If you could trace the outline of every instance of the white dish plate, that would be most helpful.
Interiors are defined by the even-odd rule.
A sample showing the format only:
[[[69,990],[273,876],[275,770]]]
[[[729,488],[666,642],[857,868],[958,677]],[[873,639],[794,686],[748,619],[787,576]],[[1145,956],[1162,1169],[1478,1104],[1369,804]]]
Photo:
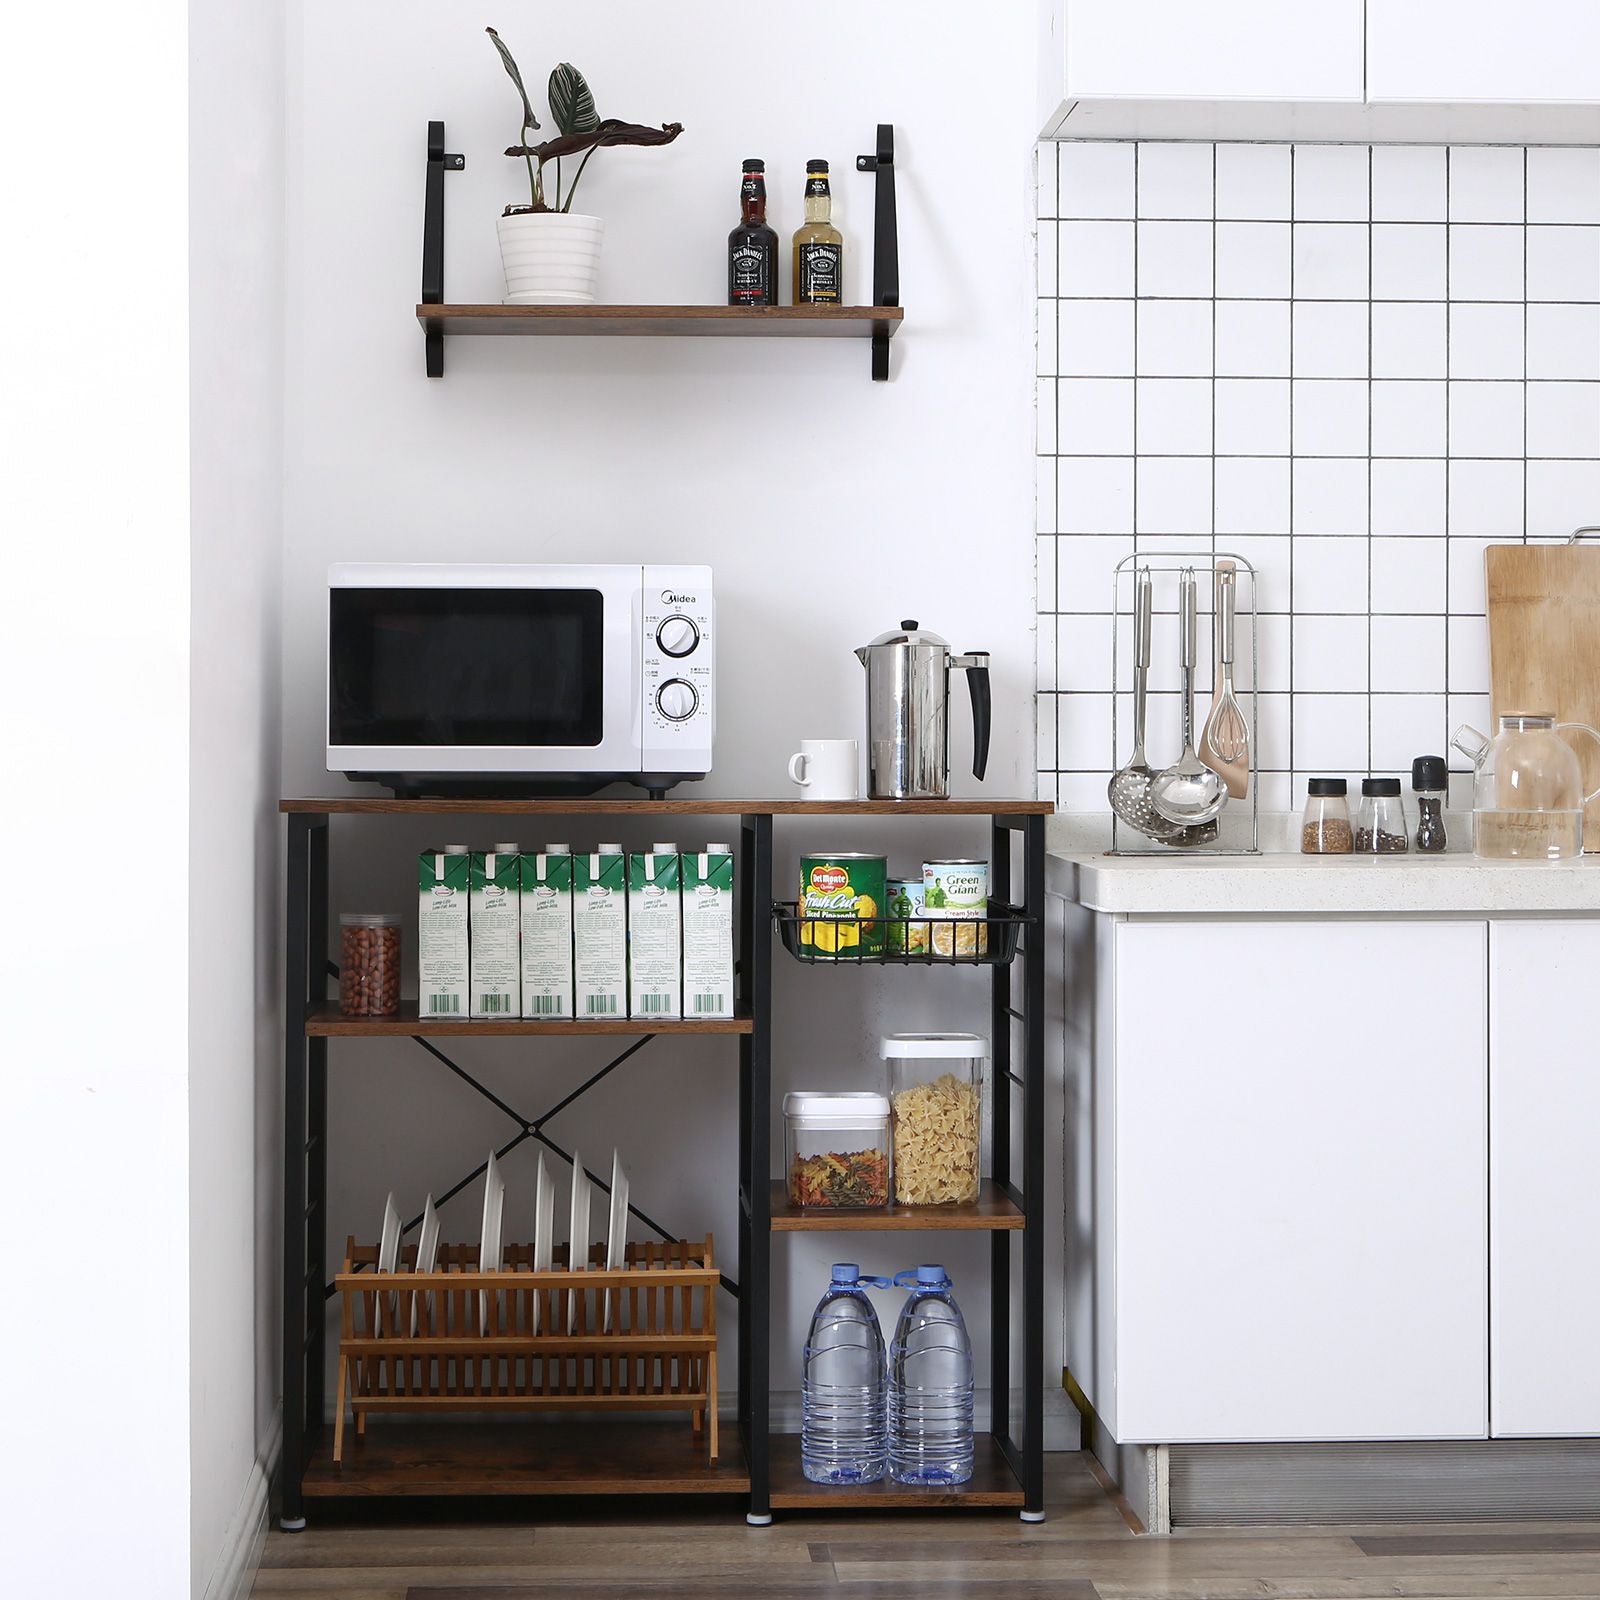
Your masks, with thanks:
[[[547,1272],[552,1268],[555,1197],[554,1177],[547,1165],[544,1154],[540,1151],[536,1173],[534,1226],[532,1246],[532,1271]],[[533,1314],[533,1331],[538,1334],[543,1300],[543,1293],[535,1295]]]
[[[393,1192],[387,1195],[378,1251],[377,1272],[393,1274],[397,1268],[402,1222]],[[395,1297],[391,1294],[379,1294],[375,1308],[378,1333],[395,1320]]]
[[[505,1185],[495,1152],[491,1152],[486,1169],[479,1262],[479,1271],[494,1272],[500,1269],[502,1246],[502,1229]],[[490,1294],[486,1291],[480,1295],[480,1316],[482,1326],[487,1329],[490,1322]]]
[[[619,1153],[614,1150],[611,1181],[610,1211],[607,1246],[606,1266],[608,1271],[618,1271],[625,1265],[628,1210],[629,1180],[621,1166]],[[605,1300],[604,1327],[607,1332],[611,1331],[612,1311],[612,1291],[607,1290]]]
[[[424,1211],[420,1228],[414,1271],[421,1273],[432,1273],[436,1268],[439,1233],[439,1219],[431,1192],[426,1198]],[[418,1295],[414,1294],[411,1319],[411,1336],[417,1338],[419,1331]]]
[[[569,1270],[576,1272],[587,1270],[589,1248],[588,1235],[590,1224],[591,1186],[579,1152],[574,1149],[569,1228]],[[569,1333],[577,1319],[577,1293],[569,1294],[568,1319]]]

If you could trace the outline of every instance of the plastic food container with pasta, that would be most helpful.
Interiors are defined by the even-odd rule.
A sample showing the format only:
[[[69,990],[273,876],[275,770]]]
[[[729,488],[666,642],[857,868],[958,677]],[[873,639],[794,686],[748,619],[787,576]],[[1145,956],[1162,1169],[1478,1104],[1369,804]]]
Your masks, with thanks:
[[[789,1200],[796,1207],[837,1209],[886,1206],[890,1197],[889,1103],[881,1093],[855,1091],[818,1093],[798,1091],[785,1094],[784,1107]]]
[[[989,1046],[981,1036],[963,1033],[898,1033],[883,1038],[881,1054],[888,1063],[895,1202],[904,1205],[966,1204],[977,1199],[980,1185],[982,1134],[982,1077]]]

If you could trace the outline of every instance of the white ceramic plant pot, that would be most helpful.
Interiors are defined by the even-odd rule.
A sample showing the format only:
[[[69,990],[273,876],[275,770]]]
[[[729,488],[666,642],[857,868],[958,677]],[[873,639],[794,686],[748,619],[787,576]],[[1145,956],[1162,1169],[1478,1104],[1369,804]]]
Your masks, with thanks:
[[[498,231],[507,291],[504,303],[538,305],[585,304],[594,302],[604,224],[597,216],[561,213],[520,213],[498,218]]]

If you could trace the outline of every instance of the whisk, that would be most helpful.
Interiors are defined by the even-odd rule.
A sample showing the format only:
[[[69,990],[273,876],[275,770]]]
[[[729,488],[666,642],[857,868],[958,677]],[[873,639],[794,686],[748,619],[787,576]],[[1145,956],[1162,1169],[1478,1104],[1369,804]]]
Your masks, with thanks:
[[[1250,754],[1249,729],[1235,695],[1233,665],[1234,656],[1236,567],[1229,561],[1219,561],[1215,576],[1215,605],[1217,636],[1217,668],[1213,703],[1202,733],[1198,754],[1201,761],[1222,778],[1231,798],[1243,798],[1248,791]]]

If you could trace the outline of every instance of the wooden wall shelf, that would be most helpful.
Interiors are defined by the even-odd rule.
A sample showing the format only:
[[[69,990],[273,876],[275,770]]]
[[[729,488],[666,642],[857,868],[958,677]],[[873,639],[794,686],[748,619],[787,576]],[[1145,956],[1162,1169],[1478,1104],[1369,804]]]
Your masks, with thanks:
[[[740,308],[702,305],[559,305],[447,304],[444,293],[444,177],[465,167],[465,156],[446,151],[443,121],[428,122],[421,292],[415,315],[425,337],[425,368],[429,377],[442,376],[444,335],[865,338],[871,340],[871,375],[875,382],[888,379],[889,341],[898,332],[904,313],[899,303],[898,244],[893,125],[878,124],[874,152],[856,157],[856,171],[874,174],[872,304],[864,306],[783,306]]]
[[[740,309],[723,306],[685,305],[600,305],[544,306],[489,304],[468,305],[418,304],[415,312],[421,328],[451,335],[549,336],[869,338],[878,334],[893,338],[905,315],[900,306],[787,306]]]

